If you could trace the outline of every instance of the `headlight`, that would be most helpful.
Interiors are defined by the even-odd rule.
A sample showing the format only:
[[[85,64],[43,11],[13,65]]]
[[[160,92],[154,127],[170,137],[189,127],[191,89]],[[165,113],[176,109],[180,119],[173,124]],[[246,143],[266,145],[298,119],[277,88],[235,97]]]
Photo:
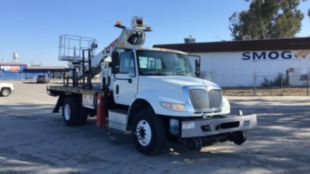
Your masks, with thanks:
[[[230,104],[228,100],[224,97],[223,98],[222,113],[223,114],[229,114],[231,112],[230,108]]]
[[[181,103],[172,103],[164,102],[160,102],[161,106],[162,106],[167,109],[180,112],[184,112],[185,110],[185,105]]]

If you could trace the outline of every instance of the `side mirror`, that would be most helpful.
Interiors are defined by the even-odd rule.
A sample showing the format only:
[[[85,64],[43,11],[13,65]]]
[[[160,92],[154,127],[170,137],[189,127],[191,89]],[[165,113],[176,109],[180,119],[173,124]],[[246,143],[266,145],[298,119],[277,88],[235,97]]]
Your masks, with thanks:
[[[200,56],[198,60],[197,58],[195,61],[195,73],[196,77],[200,77]]]
[[[112,73],[115,74],[119,72],[120,57],[118,52],[117,51],[113,51],[112,56]]]

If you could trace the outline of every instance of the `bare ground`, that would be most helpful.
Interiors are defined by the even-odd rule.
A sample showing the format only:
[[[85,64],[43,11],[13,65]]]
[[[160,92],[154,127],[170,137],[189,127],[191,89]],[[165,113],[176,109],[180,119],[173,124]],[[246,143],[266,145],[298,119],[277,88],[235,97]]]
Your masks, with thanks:
[[[287,87],[283,88],[257,88],[256,90],[256,94],[254,88],[225,88],[224,91],[224,95],[229,96],[272,96],[306,96],[310,95],[310,89],[307,89],[307,87]]]

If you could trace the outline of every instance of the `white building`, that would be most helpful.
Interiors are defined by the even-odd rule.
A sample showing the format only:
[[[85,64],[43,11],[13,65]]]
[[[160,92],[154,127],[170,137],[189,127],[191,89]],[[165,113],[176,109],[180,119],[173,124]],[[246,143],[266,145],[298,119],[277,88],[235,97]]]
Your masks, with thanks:
[[[291,85],[296,86],[306,85],[307,81],[307,75],[310,71],[310,37],[306,38],[277,39],[263,40],[228,41],[220,42],[196,43],[169,44],[165,45],[154,45],[154,47],[173,49],[184,51],[194,55],[199,55],[201,58],[201,67],[200,65],[201,76],[215,82],[224,87],[238,87],[261,86],[266,80],[270,81],[274,81],[282,74],[283,83],[287,82]]]

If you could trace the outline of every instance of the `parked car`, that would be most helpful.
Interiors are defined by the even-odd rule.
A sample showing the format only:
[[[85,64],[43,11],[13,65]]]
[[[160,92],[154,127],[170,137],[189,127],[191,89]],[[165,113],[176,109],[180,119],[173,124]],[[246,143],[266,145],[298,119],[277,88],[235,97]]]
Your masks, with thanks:
[[[47,75],[38,75],[36,81],[38,83],[49,83],[49,77],[48,79]]]
[[[14,85],[10,83],[1,83],[0,81],[0,95],[6,97],[10,95],[14,90]]]

